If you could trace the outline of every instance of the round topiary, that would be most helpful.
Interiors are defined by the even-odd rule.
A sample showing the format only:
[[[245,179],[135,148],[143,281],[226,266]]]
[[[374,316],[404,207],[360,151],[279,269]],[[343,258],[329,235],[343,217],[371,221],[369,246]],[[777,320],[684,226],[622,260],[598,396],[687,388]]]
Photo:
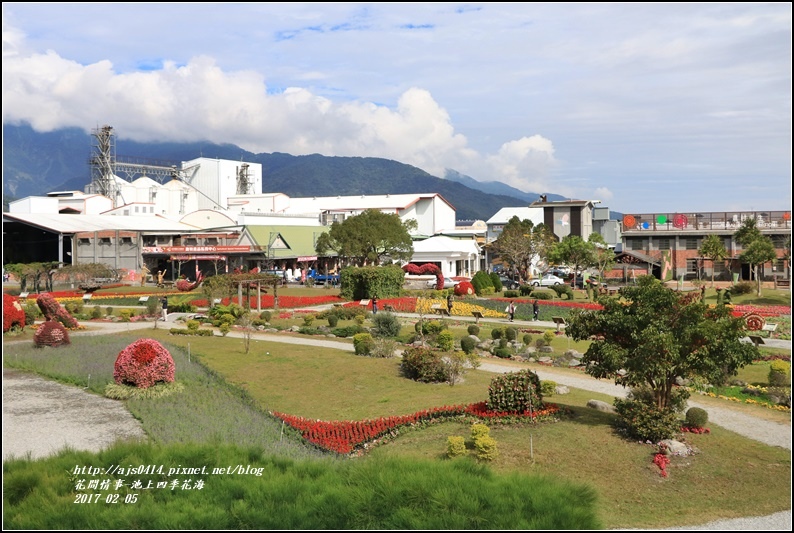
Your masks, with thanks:
[[[476,347],[476,341],[471,337],[463,337],[460,342],[461,348],[465,353],[469,354],[474,352]]]
[[[39,327],[34,335],[34,345],[39,348],[46,346],[52,347],[56,347],[70,344],[70,340],[66,328],[59,322],[55,320],[48,320]]]
[[[169,352],[156,340],[145,338],[136,341],[129,345],[120,352],[115,363],[114,378],[117,384],[135,386],[139,388],[147,388],[159,382],[174,382],[175,364]]]
[[[26,323],[26,316],[25,312],[17,298],[4,293],[3,296],[3,334],[15,327],[17,327],[23,330]]]
[[[696,407],[692,407],[687,410],[685,417],[687,427],[696,428],[703,428],[707,424],[708,420],[708,413],[704,409]]]
[[[478,325],[474,324],[470,324],[467,328],[467,331],[469,335],[479,336],[480,329]]]
[[[473,285],[467,281],[463,281],[459,283],[454,287],[454,294],[458,296],[467,296],[475,294],[475,290]]]

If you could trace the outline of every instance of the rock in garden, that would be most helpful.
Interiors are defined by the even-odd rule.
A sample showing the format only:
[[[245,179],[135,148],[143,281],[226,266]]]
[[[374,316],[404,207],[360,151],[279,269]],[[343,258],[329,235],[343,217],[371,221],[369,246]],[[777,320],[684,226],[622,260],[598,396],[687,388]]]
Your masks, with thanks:
[[[667,439],[660,442],[660,445],[663,445],[669,451],[671,455],[680,456],[685,456],[690,455],[691,449],[685,444],[679,441],[671,439]]]
[[[603,412],[614,413],[616,412],[614,406],[607,403],[599,400],[592,399],[587,402],[587,407],[598,410]]]
[[[555,388],[555,394],[561,395],[564,394],[569,394],[570,392],[569,388],[567,386],[563,385],[557,385]]]

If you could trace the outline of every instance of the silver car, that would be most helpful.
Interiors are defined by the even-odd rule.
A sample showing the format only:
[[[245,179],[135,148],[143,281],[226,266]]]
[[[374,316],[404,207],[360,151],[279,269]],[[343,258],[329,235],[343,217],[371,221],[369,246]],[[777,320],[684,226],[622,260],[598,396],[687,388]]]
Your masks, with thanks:
[[[542,278],[538,279],[533,279],[530,284],[538,288],[538,286],[547,287],[561,285],[565,283],[563,279],[551,274],[544,274]]]
[[[443,279],[444,280],[443,287],[445,289],[454,288],[459,282],[445,276]],[[435,289],[437,286],[437,279],[427,280],[427,287]]]

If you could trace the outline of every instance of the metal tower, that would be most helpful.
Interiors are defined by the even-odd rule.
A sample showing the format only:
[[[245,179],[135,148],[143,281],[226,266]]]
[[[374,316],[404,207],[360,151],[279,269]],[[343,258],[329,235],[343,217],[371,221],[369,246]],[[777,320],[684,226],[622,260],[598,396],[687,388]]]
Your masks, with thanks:
[[[115,138],[112,127],[106,125],[92,131],[95,143],[92,147],[92,154],[90,158],[91,174],[92,181],[88,187],[88,192],[103,195],[111,199],[115,208],[120,194],[120,188],[117,183],[114,172],[116,162],[115,145]]]

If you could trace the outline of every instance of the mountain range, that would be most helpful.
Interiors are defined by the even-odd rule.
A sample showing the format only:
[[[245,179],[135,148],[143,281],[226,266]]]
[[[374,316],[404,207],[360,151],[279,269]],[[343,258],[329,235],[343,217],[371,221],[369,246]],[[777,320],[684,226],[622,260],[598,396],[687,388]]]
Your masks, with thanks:
[[[443,178],[432,175],[416,167],[393,160],[370,157],[334,157],[315,154],[298,156],[282,153],[252,153],[234,145],[196,142],[190,143],[142,143],[116,139],[116,154],[119,159],[133,158],[138,162],[146,160],[159,165],[176,164],[203,156],[262,164],[263,192],[279,192],[293,197],[347,195],[371,195],[421,193],[439,193],[456,208],[456,218],[460,220],[487,220],[503,207],[522,207],[537,200],[541,194],[524,192],[499,182],[482,182],[448,168]],[[43,195],[51,191],[83,190],[90,181],[91,172],[89,164],[94,137],[77,127],[40,134],[28,125],[3,125],[3,186],[4,210],[9,201],[28,196]],[[562,196],[547,193],[548,201],[565,200]]]

